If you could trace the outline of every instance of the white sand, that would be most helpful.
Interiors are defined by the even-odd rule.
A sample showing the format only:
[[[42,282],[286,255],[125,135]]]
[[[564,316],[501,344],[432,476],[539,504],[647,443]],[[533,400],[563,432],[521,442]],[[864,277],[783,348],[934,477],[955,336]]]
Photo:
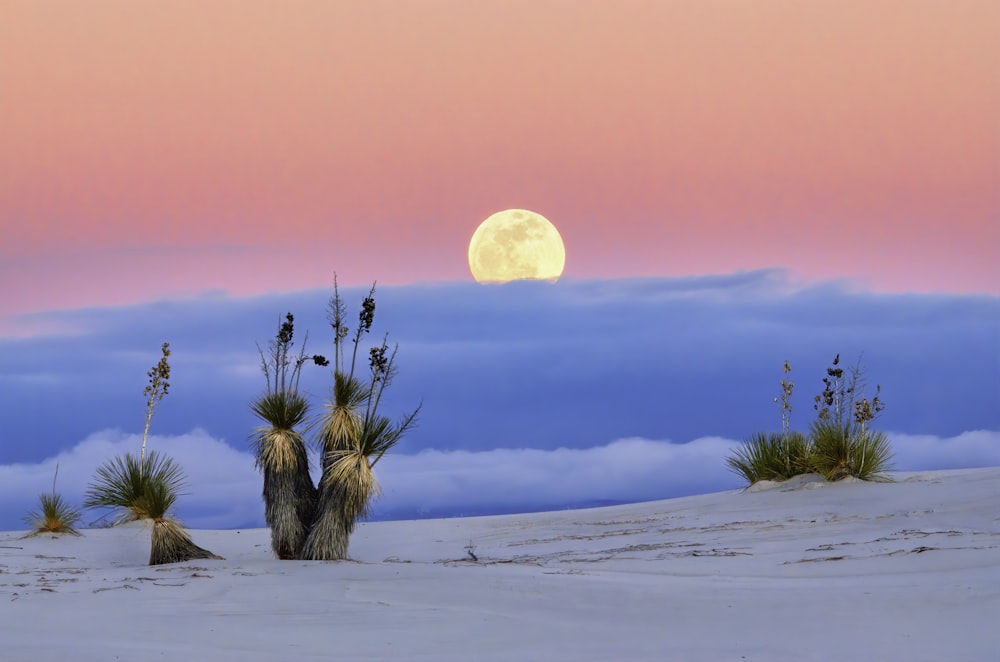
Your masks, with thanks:
[[[351,542],[352,563],[283,562],[272,559],[267,530],[192,531],[194,541],[228,559],[148,567],[149,532],[141,527],[84,531],[84,537],[22,537],[23,532],[0,533],[0,657],[4,660],[195,660],[216,661],[366,659],[449,660],[985,660],[1000,660],[1000,468],[899,474],[893,484],[844,483],[779,485],[753,492],[728,492],[610,508],[498,517],[362,524]],[[480,562],[462,560],[471,541]]]

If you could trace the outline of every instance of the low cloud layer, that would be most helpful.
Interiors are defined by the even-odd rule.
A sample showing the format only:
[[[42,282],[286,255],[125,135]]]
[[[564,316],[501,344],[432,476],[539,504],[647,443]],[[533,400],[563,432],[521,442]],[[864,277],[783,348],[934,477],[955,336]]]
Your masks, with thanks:
[[[419,425],[402,441],[402,452],[510,449],[592,448],[620,438],[674,439],[733,438],[780,427],[780,411],[775,403],[784,359],[793,364],[792,426],[804,430],[815,415],[811,406],[829,362],[838,352],[848,367],[862,354],[871,392],[880,383],[886,407],[877,425],[915,435],[953,436],[965,430],[1000,429],[1000,298],[985,296],[882,294],[859,292],[840,282],[801,287],[776,270],[692,278],[520,283],[489,287],[470,283],[445,283],[379,288],[373,339],[385,332],[399,345],[399,375],[385,402],[387,414],[396,415],[423,402]],[[286,310],[296,315],[296,341],[309,335],[309,353],[332,350],[326,316],[328,289],[243,298],[220,296],[119,307],[60,311],[13,320],[51,330],[50,334],[0,338],[0,435],[0,463],[37,461],[66,450],[93,430],[111,428],[140,432],[143,420],[145,373],[158,359],[161,342],[171,342],[172,388],[153,420],[153,433],[179,435],[197,427],[243,451],[256,424],[248,404],[265,388],[255,343],[266,345]],[[330,370],[307,365],[302,383],[318,412],[331,389]],[[367,287],[343,290],[352,320]]]
[[[726,469],[725,459],[736,446],[737,441],[707,436],[681,444],[632,437],[585,449],[496,449],[485,451],[425,451],[411,455],[387,455],[375,470],[384,490],[376,504],[374,518],[407,518],[523,512],[659,499],[743,487],[740,479]],[[263,526],[262,481],[249,453],[238,451],[200,429],[178,436],[151,436],[148,447],[170,454],[184,469],[188,478],[187,494],[178,500],[177,514],[192,528],[243,528]],[[55,469],[59,466],[57,489],[69,502],[78,505],[98,466],[115,455],[138,450],[141,436],[104,430],[91,435],[67,451],[37,463],[0,465],[0,530],[23,529],[22,517],[37,505],[37,494],[50,490]],[[897,470],[906,471],[1000,465],[1000,431],[972,431],[946,438],[923,435],[890,434]],[[87,511],[84,520],[87,524],[101,519],[101,511]]]

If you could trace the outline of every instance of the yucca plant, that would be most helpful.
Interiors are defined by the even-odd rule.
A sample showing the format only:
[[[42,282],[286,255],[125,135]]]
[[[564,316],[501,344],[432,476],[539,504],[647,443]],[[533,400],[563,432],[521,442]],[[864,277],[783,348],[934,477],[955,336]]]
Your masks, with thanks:
[[[816,471],[822,474],[829,480],[839,480],[849,476],[865,480],[888,480],[885,474],[889,470],[892,454],[888,439],[884,433],[872,431],[868,426],[885,408],[881,395],[881,386],[877,384],[875,396],[870,400],[864,395],[866,380],[860,356],[845,379],[838,354],[827,371],[823,392],[814,398],[819,417],[811,427],[812,461]],[[849,416],[853,409],[853,419]]]
[[[730,470],[746,479],[751,484],[763,480],[784,480],[810,471],[810,448],[808,439],[802,434],[797,432],[790,432],[785,435],[774,433],[756,433],[749,438],[725,460]]]
[[[273,393],[261,397],[252,406],[254,413],[264,421],[272,421],[271,425],[257,428],[255,441],[256,465],[263,473],[264,482],[262,495],[265,503],[265,520],[271,531],[272,549],[279,559],[298,559],[308,531],[308,527],[314,516],[317,493],[309,472],[309,463],[305,442],[297,427],[303,424],[308,409],[307,400],[298,394]]]
[[[46,533],[59,534],[81,535],[74,527],[81,518],[81,512],[73,507],[58,494],[55,490],[59,467],[57,463],[53,481],[52,492],[39,494],[40,508],[36,511],[30,511],[23,520],[33,529],[28,535],[32,536]]]
[[[776,403],[780,401],[782,429],[782,433],[756,433],[749,438],[726,459],[729,469],[744,478],[751,484],[761,480],[785,480],[797,475],[810,472],[810,442],[802,433],[790,431],[791,399],[795,384],[786,377],[793,369],[789,362],[785,361],[783,367],[784,378],[780,381],[781,389],[780,395],[773,398]]]
[[[149,451],[143,460],[129,453],[112,459],[97,469],[97,480],[88,487],[84,503],[86,508],[110,508],[117,512],[116,524],[147,519],[152,522],[152,538],[150,565],[204,558],[222,558],[194,544],[179,521],[172,517],[170,512],[184,484],[183,474],[179,466],[169,457]]]
[[[162,358],[147,372],[148,382],[143,393],[146,398],[146,408],[140,455],[136,458],[129,454],[111,459],[98,469],[97,479],[88,489],[84,504],[85,508],[111,507],[117,511],[113,525],[149,518],[142,501],[148,484],[148,466],[144,467],[146,460],[146,448],[151,421],[157,406],[169,390],[170,365],[168,360],[170,355],[169,343],[165,342],[161,346]]]
[[[382,396],[394,376],[396,350],[389,352],[386,340],[369,350],[369,376],[364,381],[355,374],[359,344],[372,327],[375,309],[374,284],[362,304],[358,326],[353,335],[350,365],[346,363],[345,346],[349,332],[345,322],[345,306],[340,298],[335,279],[333,296],[329,308],[329,320],[334,334],[335,356],[333,399],[319,425],[319,442],[322,464],[317,511],[303,553],[304,558],[319,560],[347,559],[350,536],[358,520],[368,516],[371,503],[380,490],[373,471],[375,465],[415,423],[419,407],[395,423],[378,412]]]
[[[288,312],[267,354],[258,347],[267,384],[267,391],[251,405],[251,410],[266,424],[256,429],[253,441],[257,466],[263,473],[264,483],[262,496],[265,503],[265,520],[271,531],[273,552],[280,559],[299,559],[315,512],[317,493],[310,476],[307,449],[300,430],[307,420],[309,403],[298,391],[301,368],[308,360],[320,365],[329,365],[321,355],[305,356],[305,343],[297,356],[290,355],[294,331],[294,317]]]
[[[194,544],[179,521],[169,514],[184,483],[183,474],[179,466],[170,457],[145,450],[150,424],[156,405],[167,392],[170,367],[167,359],[170,354],[168,342],[162,344],[162,359],[148,373],[149,383],[144,392],[146,399],[146,414],[141,451],[138,457],[128,453],[121,457],[116,456],[97,469],[96,479],[86,489],[84,506],[88,508],[111,508],[115,515],[114,525],[139,520],[151,520],[152,526],[151,565],[201,558],[221,558]]]
[[[828,420],[821,420],[814,423],[811,430],[812,449],[811,460],[815,470],[829,480],[834,481],[849,477],[853,477],[864,480],[887,480],[885,473],[889,470],[892,454],[888,439],[884,433],[868,430],[852,424],[838,425]]]

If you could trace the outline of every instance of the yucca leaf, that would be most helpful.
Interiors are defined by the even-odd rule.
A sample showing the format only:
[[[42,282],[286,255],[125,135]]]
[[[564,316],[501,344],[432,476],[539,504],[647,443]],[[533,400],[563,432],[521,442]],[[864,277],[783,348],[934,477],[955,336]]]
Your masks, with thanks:
[[[88,486],[83,506],[87,508],[111,508],[118,511],[117,523],[150,518],[164,517],[172,506],[185,483],[181,468],[169,457],[150,450],[143,461],[128,452],[122,457],[117,456],[98,468],[96,480]]]
[[[258,398],[251,406],[252,411],[270,427],[286,430],[291,430],[301,426],[307,417],[309,407],[307,399],[297,392],[287,391],[273,391]]]

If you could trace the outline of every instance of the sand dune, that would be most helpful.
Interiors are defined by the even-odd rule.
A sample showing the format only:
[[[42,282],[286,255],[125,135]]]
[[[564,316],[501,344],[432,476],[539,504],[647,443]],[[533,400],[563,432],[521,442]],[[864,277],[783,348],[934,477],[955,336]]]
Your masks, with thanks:
[[[0,654],[4,660],[369,660],[1000,660],[1000,468],[898,474],[890,484],[793,482],[745,492],[735,491],[608,508],[493,517],[361,524],[351,543],[352,563],[282,562],[272,559],[267,530],[192,531],[194,541],[227,559],[148,567],[149,533],[142,525],[87,531],[80,537],[23,537],[24,532],[0,533]]]

